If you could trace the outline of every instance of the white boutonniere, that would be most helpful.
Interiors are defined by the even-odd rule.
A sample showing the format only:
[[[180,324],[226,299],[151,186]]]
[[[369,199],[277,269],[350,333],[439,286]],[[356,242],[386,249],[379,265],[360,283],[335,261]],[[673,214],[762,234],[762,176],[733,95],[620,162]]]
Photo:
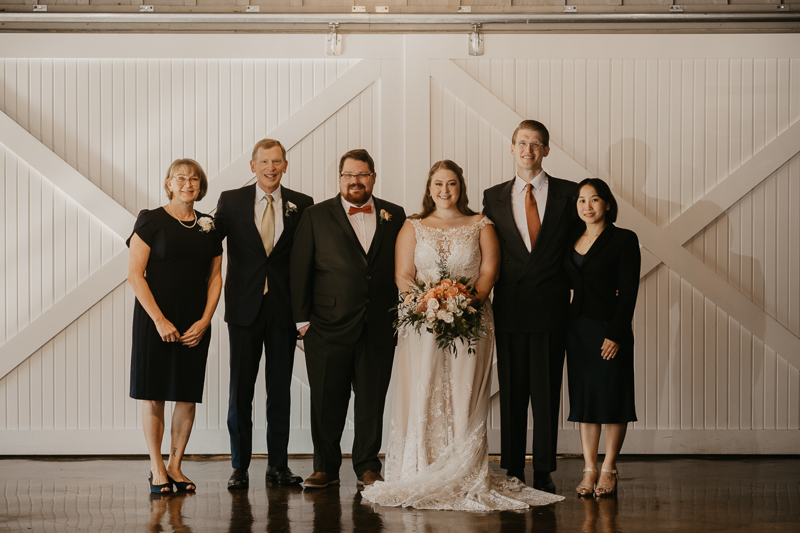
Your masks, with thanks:
[[[289,217],[292,214],[297,212],[297,206],[293,203],[289,201],[286,204],[285,213],[285,217]]]
[[[392,216],[389,212],[384,209],[381,209],[380,214],[380,223],[383,224],[383,223],[391,221],[392,217]]]
[[[204,233],[208,233],[211,231],[215,230],[214,220],[210,217],[205,216],[198,219],[197,222],[201,229],[200,231]]]

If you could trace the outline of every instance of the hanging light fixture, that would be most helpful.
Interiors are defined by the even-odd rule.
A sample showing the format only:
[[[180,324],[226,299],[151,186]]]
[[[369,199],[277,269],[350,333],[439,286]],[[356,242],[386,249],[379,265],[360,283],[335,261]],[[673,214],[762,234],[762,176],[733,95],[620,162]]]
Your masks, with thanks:
[[[480,56],[484,54],[483,35],[479,31],[481,27],[481,23],[476,23],[472,25],[473,31],[469,37],[469,54],[473,56]]]
[[[329,56],[337,56],[342,54],[342,37],[337,31],[339,24],[337,23],[329,23],[330,32],[327,36],[325,53]]]

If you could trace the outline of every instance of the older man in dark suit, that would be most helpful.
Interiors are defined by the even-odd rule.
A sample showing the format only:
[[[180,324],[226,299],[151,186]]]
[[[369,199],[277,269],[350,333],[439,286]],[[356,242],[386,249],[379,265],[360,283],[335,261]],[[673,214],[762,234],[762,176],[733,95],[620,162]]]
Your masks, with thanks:
[[[307,209],[296,231],[291,261],[291,287],[294,315],[304,342],[311,397],[311,426],[314,449],[314,473],[302,483],[306,489],[316,489],[339,483],[339,471],[342,460],[340,443],[352,388],[355,395],[354,414],[355,432],[352,453],[353,465],[360,487],[381,479],[381,462],[377,455],[381,445],[383,411],[391,373],[396,340],[393,324],[397,295],[394,273],[395,240],[405,220],[404,208],[372,196],[376,176],[374,162],[366,150],[358,149],[344,153],[339,164],[340,195]]]
[[[534,488],[555,492],[555,487],[550,473],[556,470],[556,452],[559,405],[565,350],[565,332],[571,285],[562,264],[570,230],[577,218],[572,198],[576,188],[576,183],[549,176],[542,168],[542,161],[549,153],[549,133],[544,125],[534,120],[522,121],[512,137],[511,152],[516,160],[517,174],[513,179],[486,190],[484,194],[484,214],[494,222],[501,246],[501,268],[493,299],[497,340],[497,364],[501,410],[501,465],[509,475],[524,481],[528,404],[532,404],[534,424],[533,447]]]
[[[302,479],[292,473],[288,465],[287,447],[289,442],[292,373],[297,332],[292,316],[289,292],[289,262],[295,229],[304,210],[314,203],[311,197],[281,186],[280,181],[288,166],[285,148],[277,140],[263,139],[256,144],[252,152],[251,169],[257,179],[257,184],[221,193],[216,212],[216,223],[223,237],[227,237],[227,273],[225,287],[225,319],[228,324],[230,348],[230,374],[228,424],[230,437],[233,472],[228,482],[228,489],[245,489],[249,487],[248,470],[252,452],[252,405],[262,349],[264,353],[267,395],[267,431],[268,467],[265,477],[266,482],[285,485],[299,483]]]

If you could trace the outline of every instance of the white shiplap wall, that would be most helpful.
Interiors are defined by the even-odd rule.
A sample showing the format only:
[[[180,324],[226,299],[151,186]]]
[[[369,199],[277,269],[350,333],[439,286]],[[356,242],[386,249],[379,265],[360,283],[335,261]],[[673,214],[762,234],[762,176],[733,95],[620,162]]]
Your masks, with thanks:
[[[644,453],[792,453],[800,443],[800,343],[800,134],[800,42],[796,36],[486,36],[486,57],[468,58],[464,35],[346,36],[344,59],[322,57],[322,36],[216,36],[213,43],[203,36],[67,35],[7,35],[0,36],[0,109],[14,124],[0,122],[0,213],[3,219],[0,340],[0,367],[10,366],[0,378],[0,453],[143,453],[138,404],[127,397],[132,293],[125,283],[127,224],[113,223],[163,202],[162,173],[176,156],[200,160],[211,179],[211,196],[199,208],[212,211],[219,191],[248,182],[247,156],[255,140],[273,134],[288,144],[290,165],[285,184],[322,200],[335,194],[337,158],[350,148],[363,147],[375,155],[379,174],[376,193],[416,212],[429,163],[451,157],[465,168],[472,208],[480,208],[482,190],[514,175],[509,136],[521,117],[540,119],[550,127],[553,149],[545,167],[554,175],[576,180],[592,175],[607,179],[623,204],[620,223],[639,232],[645,258],[635,323],[638,421],[630,431],[625,451]],[[225,453],[228,370],[227,328],[218,316],[214,321],[204,402],[200,406],[189,452]],[[309,452],[308,398],[303,357],[295,365],[291,452]],[[561,450],[579,452],[574,424],[569,423],[565,387]],[[264,428],[265,393],[260,383],[255,404],[256,428]],[[26,154],[54,154],[68,166],[42,165],[39,156],[20,157],[9,145]],[[489,442],[496,451],[499,423],[495,397]],[[86,191],[62,175],[72,173],[97,187]],[[107,197],[125,210],[109,215]],[[668,254],[661,240],[676,244]]]

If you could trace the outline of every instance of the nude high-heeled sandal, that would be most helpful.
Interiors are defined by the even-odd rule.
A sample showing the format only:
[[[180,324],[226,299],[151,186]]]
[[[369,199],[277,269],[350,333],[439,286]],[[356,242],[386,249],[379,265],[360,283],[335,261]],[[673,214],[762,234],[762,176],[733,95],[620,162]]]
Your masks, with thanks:
[[[589,481],[587,482],[585,473],[590,472],[598,473],[597,468],[584,468],[583,471],[584,475],[582,480],[580,484],[576,487],[576,492],[581,496],[591,496],[594,492],[596,488],[596,484],[599,474],[595,476],[594,481]]]
[[[601,468],[601,472],[609,473],[613,475],[614,484],[610,486],[608,485],[596,486],[595,493],[599,496],[604,496],[613,495],[616,491],[619,478],[618,471],[615,469],[611,469]]]

